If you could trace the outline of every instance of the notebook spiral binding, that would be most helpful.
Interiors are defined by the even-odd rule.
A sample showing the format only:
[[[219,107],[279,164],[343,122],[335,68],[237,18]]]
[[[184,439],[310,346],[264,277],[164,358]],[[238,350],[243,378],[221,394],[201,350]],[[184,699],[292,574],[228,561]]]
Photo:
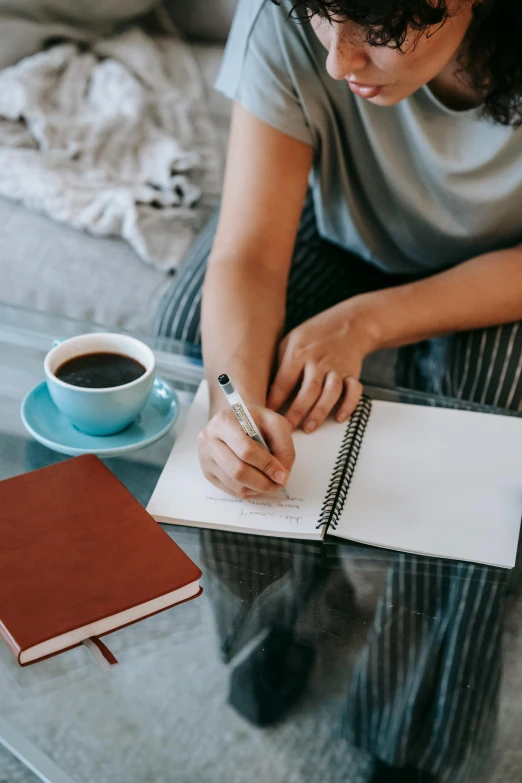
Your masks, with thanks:
[[[335,530],[347,496],[357,461],[365,430],[370,416],[372,401],[368,396],[363,394],[349,421],[332,475],[321,511],[317,528],[324,526],[327,533],[330,526]]]

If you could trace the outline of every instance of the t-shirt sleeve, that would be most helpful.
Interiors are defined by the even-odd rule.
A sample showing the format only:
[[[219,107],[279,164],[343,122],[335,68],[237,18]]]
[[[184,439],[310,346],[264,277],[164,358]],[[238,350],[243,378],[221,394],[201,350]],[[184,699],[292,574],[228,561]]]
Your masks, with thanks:
[[[308,124],[289,70],[286,64],[291,56],[290,43],[287,38],[285,27],[294,24],[282,7],[274,5],[270,0],[240,0],[226,48],[224,57],[215,87],[229,98],[238,102],[258,118],[282,132],[313,146],[313,134]]]

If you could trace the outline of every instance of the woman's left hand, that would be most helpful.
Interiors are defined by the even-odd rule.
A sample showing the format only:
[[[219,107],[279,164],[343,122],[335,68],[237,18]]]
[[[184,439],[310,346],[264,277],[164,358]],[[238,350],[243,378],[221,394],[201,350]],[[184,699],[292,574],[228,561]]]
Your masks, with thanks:
[[[276,376],[269,391],[267,406],[278,412],[301,381],[300,388],[285,415],[294,430],[301,425],[306,432],[312,432],[320,426],[337,404],[337,421],[344,421],[351,415],[361,396],[362,387],[359,381],[363,359],[375,349],[370,331],[362,316],[355,297],[330,308],[293,329],[280,343]]]

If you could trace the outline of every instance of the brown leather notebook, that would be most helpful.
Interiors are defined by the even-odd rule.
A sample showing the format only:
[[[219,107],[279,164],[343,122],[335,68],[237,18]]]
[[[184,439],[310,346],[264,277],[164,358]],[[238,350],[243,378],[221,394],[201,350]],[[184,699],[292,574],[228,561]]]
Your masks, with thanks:
[[[96,456],[86,455],[0,482],[0,634],[22,666],[26,665],[79,645],[86,639],[103,635],[199,595],[201,571],[144,509]]]

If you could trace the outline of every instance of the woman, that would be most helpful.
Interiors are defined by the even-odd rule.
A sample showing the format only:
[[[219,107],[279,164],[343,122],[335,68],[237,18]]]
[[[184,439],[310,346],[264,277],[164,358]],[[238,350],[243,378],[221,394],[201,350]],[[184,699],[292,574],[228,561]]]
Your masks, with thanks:
[[[378,348],[399,347],[398,383],[512,409],[522,405],[522,130],[522,6],[512,0],[307,0],[274,5],[268,0],[241,0],[217,86],[235,101],[221,214],[201,238],[169,294],[158,322],[160,332],[201,343],[212,397],[210,421],[200,436],[199,459],[207,479],[241,498],[277,489],[287,481],[294,458],[291,431],[298,427],[312,433],[332,411],[340,423],[350,415],[361,393],[359,377],[363,360]],[[345,730],[349,737],[379,760],[374,780],[465,780],[468,762],[485,746],[498,692],[505,573],[483,567],[390,555],[389,584],[352,684]],[[271,457],[244,435],[214,382],[220,372],[229,373],[249,405],[271,447]],[[200,330],[201,283],[206,274]]]
[[[241,0],[217,86],[235,100],[223,198],[217,231],[210,225],[175,283],[159,321],[159,331],[198,342],[201,287],[211,245],[205,283],[201,323],[204,362],[211,385],[211,418],[200,439],[200,461],[206,477],[226,491],[243,497],[276,490],[286,483],[294,458],[291,431],[298,426],[311,433],[334,410],[338,422],[347,419],[361,392],[359,376],[363,359],[378,348],[415,345],[400,352],[399,382],[511,408],[520,406],[522,385],[519,381],[522,305],[522,138],[517,126],[522,118],[522,8],[508,0],[380,0],[302,0],[291,7],[264,0]],[[244,435],[213,380],[223,371],[229,373],[250,407],[272,449],[273,458]],[[276,412],[298,390],[284,417]],[[418,342],[449,334],[454,336],[427,344]]]

